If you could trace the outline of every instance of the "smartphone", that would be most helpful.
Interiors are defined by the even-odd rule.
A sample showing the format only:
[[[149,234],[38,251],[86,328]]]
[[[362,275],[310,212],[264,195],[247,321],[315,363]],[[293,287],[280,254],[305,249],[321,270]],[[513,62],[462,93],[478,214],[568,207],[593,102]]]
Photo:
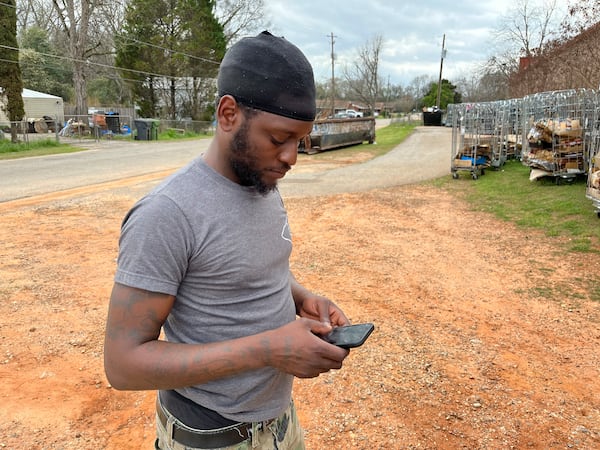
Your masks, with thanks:
[[[340,347],[348,349],[358,347],[362,345],[374,330],[374,324],[370,323],[362,323],[353,325],[336,327],[329,333],[323,337],[324,340]]]

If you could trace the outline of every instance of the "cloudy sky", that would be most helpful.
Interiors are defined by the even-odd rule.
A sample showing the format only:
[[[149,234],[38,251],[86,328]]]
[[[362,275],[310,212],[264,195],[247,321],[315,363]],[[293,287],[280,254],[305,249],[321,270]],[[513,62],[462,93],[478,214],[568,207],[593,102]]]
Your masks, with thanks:
[[[472,70],[473,66],[486,60],[491,54],[493,31],[498,28],[501,16],[514,4],[514,0],[305,0],[298,1],[281,0],[264,0],[266,17],[272,25],[270,30],[275,34],[284,36],[303,50],[314,67],[316,81],[322,82],[331,78],[331,32],[334,36],[334,49],[336,56],[335,74],[341,76],[344,66],[356,60],[356,51],[379,33],[384,39],[383,53],[380,59],[380,76],[392,84],[407,86],[416,76],[427,75],[437,79],[439,72],[443,37],[445,33],[446,56],[444,60],[443,77],[451,80]]]

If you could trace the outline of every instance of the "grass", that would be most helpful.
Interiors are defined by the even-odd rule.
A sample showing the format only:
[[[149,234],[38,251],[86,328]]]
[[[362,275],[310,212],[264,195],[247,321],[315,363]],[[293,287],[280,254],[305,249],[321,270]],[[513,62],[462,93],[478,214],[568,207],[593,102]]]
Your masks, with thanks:
[[[60,143],[54,137],[45,139],[32,139],[28,142],[13,143],[8,139],[0,139],[0,160],[49,155],[54,154],[79,152],[86,149],[75,145]],[[213,136],[205,133],[197,133],[189,131],[181,133],[171,129],[158,134],[158,140],[163,141],[190,139],[209,138]],[[133,139],[131,135],[115,135],[113,139],[124,141]],[[82,137],[83,141],[94,140],[92,136]],[[11,137],[7,133],[6,137]]]
[[[168,129],[163,132],[159,133],[158,140],[170,140],[191,139],[206,138],[210,138],[214,135],[207,133],[198,133],[191,131],[186,130],[182,133],[176,130],[172,129]]]
[[[66,144],[62,144],[58,142],[53,138],[46,139],[38,139],[27,142],[13,144],[9,139],[0,140],[0,160],[7,159],[13,159],[25,157],[41,156],[62,153],[70,153],[80,151],[83,149]]]
[[[600,253],[600,222],[594,211],[592,201],[585,197],[586,185],[586,177],[577,178],[572,184],[556,184],[554,178],[549,177],[534,181],[529,181],[529,168],[516,160],[510,160],[499,170],[486,170],[484,175],[475,180],[461,175],[457,181],[449,175],[431,183],[450,191],[469,202],[473,209],[489,213],[502,220],[512,222],[523,228],[541,229],[546,235],[566,238],[567,251]]]
[[[341,159],[352,156],[357,153],[369,153],[372,158],[383,155],[388,152],[400,143],[411,134],[416,125],[414,124],[396,122],[389,125],[376,131],[376,140],[374,144],[364,144],[322,152],[311,155],[311,159],[321,160],[334,159]]]

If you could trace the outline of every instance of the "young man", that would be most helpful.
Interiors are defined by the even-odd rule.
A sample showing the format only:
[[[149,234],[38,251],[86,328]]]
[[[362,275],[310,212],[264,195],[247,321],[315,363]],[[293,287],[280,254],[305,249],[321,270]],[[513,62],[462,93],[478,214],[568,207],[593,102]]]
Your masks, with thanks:
[[[225,54],[218,76],[217,132],[207,151],[138,202],[123,220],[115,282],[110,300],[105,339],[105,371],[113,388],[127,390],[157,389],[157,448],[163,450],[205,448],[303,449],[304,443],[291,398],[293,377],[313,377],[341,366],[348,352],[318,338],[336,327],[350,324],[343,312],[331,301],[308,291],[295,280],[288,267],[292,245],[286,212],[276,184],[297,161],[297,142],[310,133],[315,115],[315,89],[312,68],[300,50],[286,40],[266,32],[240,41]],[[158,339],[163,328],[166,340]]]

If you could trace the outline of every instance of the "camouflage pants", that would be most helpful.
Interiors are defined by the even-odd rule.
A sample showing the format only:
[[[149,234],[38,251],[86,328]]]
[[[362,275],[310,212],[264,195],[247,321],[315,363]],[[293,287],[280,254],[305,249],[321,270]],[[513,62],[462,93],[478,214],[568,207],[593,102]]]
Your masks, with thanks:
[[[303,432],[299,424],[295,408],[292,401],[286,411],[277,418],[267,424],[259,423],[253,423],[252,436],[244,441],[228,447],[223,447],[219,450],[305,450]],[[185,446],[173,440],[169,446],[170,439],[165,428],[157,417],[156,423],[157,431],[157,439],[155,445],[155,449],[160,450],[198,450],[195,448]],[[165,411],[165,412],[175,423],[178,420]]]

